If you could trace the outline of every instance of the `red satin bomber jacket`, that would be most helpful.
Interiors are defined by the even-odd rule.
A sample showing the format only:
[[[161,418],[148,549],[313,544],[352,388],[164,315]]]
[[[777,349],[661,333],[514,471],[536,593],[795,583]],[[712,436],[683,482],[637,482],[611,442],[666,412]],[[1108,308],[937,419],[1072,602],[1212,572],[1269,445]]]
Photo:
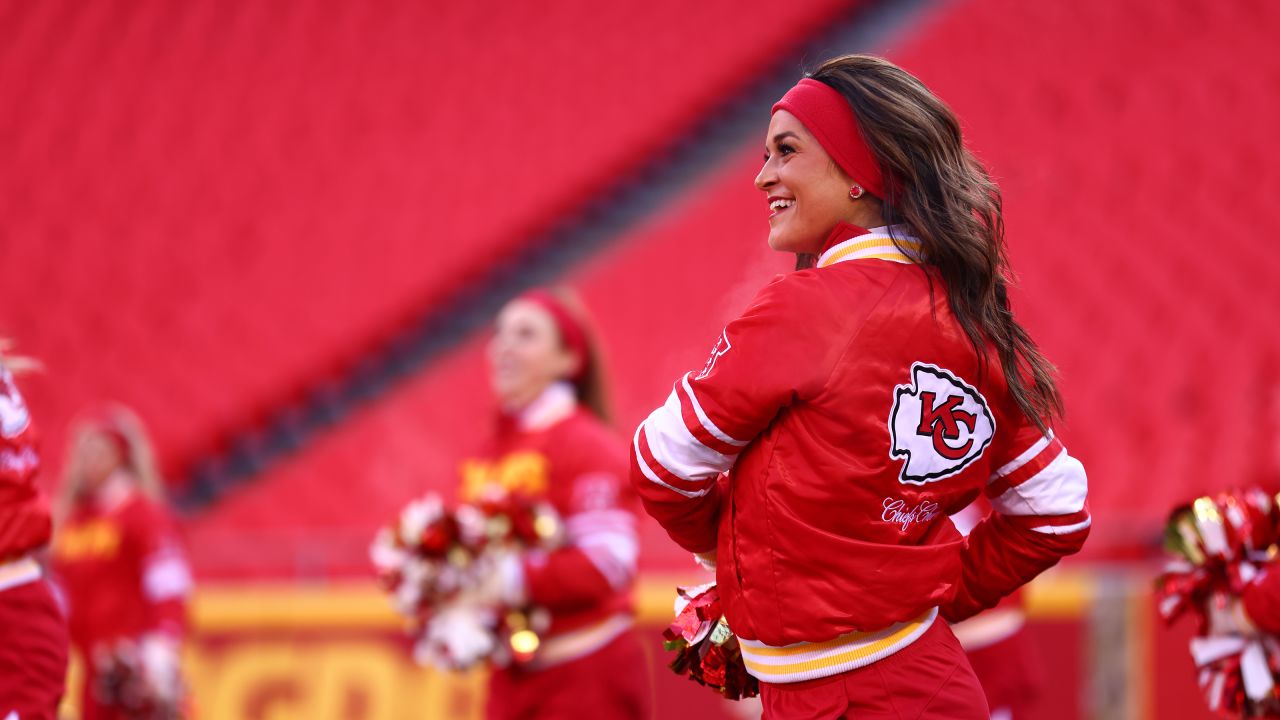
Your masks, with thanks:
[[[997,361],[979,365],[979,357],[950,311],[940,278],[912,260],[913,241],[844,225],[815,267],[780,276],[762,290],[742,316],[727,325],[704,368],[680,377],[667,401],[642,423],[633,439],[631,480],[646,508],[681,546],[693,552],[717,549],[717,578],[729,623],[741,637],[773,645],[824,641],[848,632],[877,630],[939,607],[944,618],[956,621],[984,609],[1083,545],[1089,526],[1084,469],[1051,433],[1042,433],[1013,402]],[[985,492],[995,511],[962,539],[947,518]]]

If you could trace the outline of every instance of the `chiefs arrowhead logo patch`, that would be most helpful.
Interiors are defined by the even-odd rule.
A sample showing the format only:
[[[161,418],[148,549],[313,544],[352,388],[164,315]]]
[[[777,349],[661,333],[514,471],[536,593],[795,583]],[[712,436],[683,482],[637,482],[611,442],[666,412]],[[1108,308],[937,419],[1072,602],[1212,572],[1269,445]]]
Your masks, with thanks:
[[[890,457],[904,460],[900,474],[900,483],[921,485],[955,475],[981,456],[994,437],[995,421],[982,394],[949,371],[931,364],[916,362],[911,367],[911,384],[895,386],[893,406],[888,423],[892,441]]]
[[[707,377],[714,368],[718,359],[729,351],[732,346],[727,336],[727,331],[723,331],[713,348],[710,356],[702,370],[694,379],[699,380]]]

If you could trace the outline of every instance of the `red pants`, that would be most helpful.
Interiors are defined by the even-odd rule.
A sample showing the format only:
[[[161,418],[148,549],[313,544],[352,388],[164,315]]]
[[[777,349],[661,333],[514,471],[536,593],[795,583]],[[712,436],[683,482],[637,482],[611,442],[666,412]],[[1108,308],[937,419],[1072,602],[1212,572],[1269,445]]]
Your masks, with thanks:
[[[918,640],[903,650],[870,665],[829,677],[789,684],[760,683],[765,720],[988,720],[990,716],[984,693],[962,649],[946,623],[939,618]]]
[[[514,668],[495,670],[491,675],[486,713],[487,720],[559,720],[569,718],[591,718],[595,720],[647,720],[651,717],[652,691],[649,661],[636,635],[629,630],[599,650],[589,655],[544,669],[531,671]]]
[[[0,719],[15,713],[20,720],[56,720],[58,706],[64,691],[68,652],[68,638],[66,622],[46,583],[42,579],[0,591]]]

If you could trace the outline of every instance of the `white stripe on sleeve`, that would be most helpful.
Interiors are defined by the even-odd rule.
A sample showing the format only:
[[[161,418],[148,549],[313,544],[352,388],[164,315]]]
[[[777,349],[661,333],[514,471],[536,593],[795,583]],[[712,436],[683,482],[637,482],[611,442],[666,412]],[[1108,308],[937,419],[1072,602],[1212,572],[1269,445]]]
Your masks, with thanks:
[[[741,447],[745,447],[749,442],[736,439],[723,432],[709,417],[702,408],[689,382],[690,373],[686,373],[681,380],[682,385],[689,398],[694,411],[702,426],[715,438],[729,445]],[[676,401],[676,416],[680,417],[678,397]]]
[[[637,464],[642,473],[649,480],[655,484],[688,498],[702,497],[710,492],[711,486],[706,487],[697,491],[691,491],[677,488],[662,480],[646,462],[640,447],[640,433],[645,427],[644,423],[638,428],[633,440]]]
[[[635,522],[631,514],[620,510],[599,510],[580,513],[566,518],[566,529],[570,542],[581,550],[615,589],[624,587],[629,584],[635,573],[638,556],[638,542],[635,530]]]
[[[595,532],[614,532],[619,531],[634,532],[635,524],[634,516],[625,510],[615,509],[601,509],[580,512],[568,517],[565,522],[567,532],[571,538],[585,535]]]
[[[1051,429],[1046,435],[1017,457],[994,471],[989,480],[991,482],[1008,475],[1020,468],[1033,459],[1051,443],[1054,435]]]
[[[695,482],[713,478],[726,471],[733,465],[736,456],[724,455],[707,447],[697,440],[684,423],[679,399],[673,391],[664,405],[656,410],[645,422],[645,431],[653,457],[673,474],[682,479]]]
[[[1086,519],[1078,523],[1062,526],[1048,525],[1033,527],[1032,530],[1043,534],[1056,535],[1067,535],[1090,527],[1091,523],[1091,517],[1087,517]]]
[[[1013,487],[991,501],[993,508],[1002,514],[1016,516],[1045,516],[1066,515],[1078,512],[1084,508],[1087,492],[1087,476],[1082,464],[1063,450],[1058,456],[1036,475]]]
[[[187,596],[193,585],[189,568],[181,555],[174,552],[161,551],[152,556],[147,562],[143,574],[143,588],[146,596],[153,601],[160,601]]]

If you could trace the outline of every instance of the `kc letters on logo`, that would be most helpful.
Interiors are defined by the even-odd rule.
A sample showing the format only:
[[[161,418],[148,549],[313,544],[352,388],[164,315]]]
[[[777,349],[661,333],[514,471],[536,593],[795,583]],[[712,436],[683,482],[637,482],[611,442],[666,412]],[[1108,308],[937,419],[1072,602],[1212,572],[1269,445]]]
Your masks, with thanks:
[[[981,456],[995,434],[995,421],[982,394],[948,370],[927,363],[915,362],[911,368],[911,384],[896,386],[889,424],[892,442],[890,457],[903,460],[899,481],[906,484],[921,485],[955,475]]]

